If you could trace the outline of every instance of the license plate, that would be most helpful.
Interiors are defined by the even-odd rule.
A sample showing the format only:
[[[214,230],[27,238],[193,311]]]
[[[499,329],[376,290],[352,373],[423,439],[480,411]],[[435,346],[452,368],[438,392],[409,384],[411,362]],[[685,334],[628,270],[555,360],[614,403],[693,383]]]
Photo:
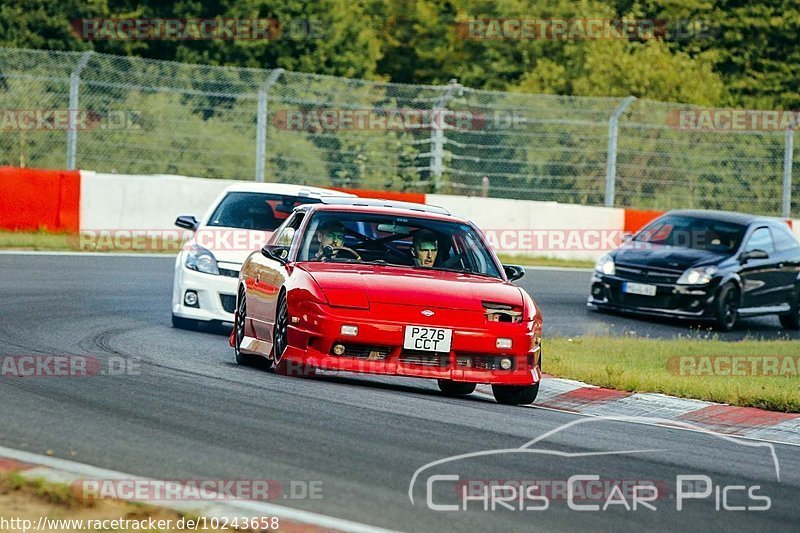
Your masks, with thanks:
[[[622,290],[626,293],[649,296],[656,296],[657,286],[653,285],[630,282],[624,282]]]
[[[451,329],[425,327],[423,326],[406,326],[405,329],[403,349],[449,353],[451,349],[452,333]]]

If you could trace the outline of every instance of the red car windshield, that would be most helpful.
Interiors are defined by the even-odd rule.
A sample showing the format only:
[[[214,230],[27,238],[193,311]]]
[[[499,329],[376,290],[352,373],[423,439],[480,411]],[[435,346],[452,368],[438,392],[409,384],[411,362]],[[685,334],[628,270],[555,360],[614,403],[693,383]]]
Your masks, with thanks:
[[[358,262],[455,271],[502,278],[493,256],[476,230],[467,224],[420,218],[350,212],[320,212],[315,215],[307,227],[297,261]]]

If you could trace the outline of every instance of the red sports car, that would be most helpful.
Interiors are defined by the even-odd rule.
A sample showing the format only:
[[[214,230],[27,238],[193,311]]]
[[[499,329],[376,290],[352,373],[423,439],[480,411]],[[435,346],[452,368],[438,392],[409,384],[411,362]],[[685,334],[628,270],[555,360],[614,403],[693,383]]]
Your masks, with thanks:
[[[442,393],[455,396],[471,394],[478,383],[491,384],[496,401],[505,404],[529,404],[535,400],[541,378],[541,346],[542,316],[530,295],[510,282],[523,276],[524,268],[500,263],[475,225],[440,208],[416,204],[354,198],[324,198],[322,203],[299,206],[275,232],[266,246],[246,259],[240,272],[234,328],[230,338],[238,364],[265,363],[281,374],[310,375],[318,369],[437,379]]]

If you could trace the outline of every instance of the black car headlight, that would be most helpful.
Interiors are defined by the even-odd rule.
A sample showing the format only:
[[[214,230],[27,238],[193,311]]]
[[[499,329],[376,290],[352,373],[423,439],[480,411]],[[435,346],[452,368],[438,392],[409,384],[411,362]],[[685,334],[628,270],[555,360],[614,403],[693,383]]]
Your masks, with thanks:
[[[220,274],[218,267],[217,261],[213,254],[208,250],[198,245],[193,245],[187,255],[185,265],[188,268],[200,272],[217,275]]]
[[[605,254],[598,259],[595,266],[595,271],[603,274],[612,276],[615,275],[615,263],[613,257],[609,254]]]
[[[693,285],[701,285],[708,284],[718,271],[717,267],[713,266],[707,266],[705,267],[691,268],[685,271],[680,277],[677,282],[678,284]]]

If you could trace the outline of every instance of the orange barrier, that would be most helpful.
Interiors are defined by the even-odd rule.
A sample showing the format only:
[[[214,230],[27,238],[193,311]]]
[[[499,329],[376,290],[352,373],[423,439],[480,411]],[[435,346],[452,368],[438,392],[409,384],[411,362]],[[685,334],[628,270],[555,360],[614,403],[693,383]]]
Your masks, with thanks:
[[[665,213],[665,211],[641,210],[626,208],[624,214],[624,231],[627,233],[635,233],[656,218]]]
[[[424,204],[426,203],[426,194],[423,193],[388,191],[366,190],[360,189],[353,189],[337,187],[328,187],[328,188],[342,192],[354,194],[360,197],[367,198],[400,201]]]
[[[48,231],[78,233],[80,222],[80,171],[45,170],[9,167],[0,167],[0,229],[36,231],[42,229]]]

